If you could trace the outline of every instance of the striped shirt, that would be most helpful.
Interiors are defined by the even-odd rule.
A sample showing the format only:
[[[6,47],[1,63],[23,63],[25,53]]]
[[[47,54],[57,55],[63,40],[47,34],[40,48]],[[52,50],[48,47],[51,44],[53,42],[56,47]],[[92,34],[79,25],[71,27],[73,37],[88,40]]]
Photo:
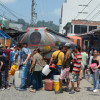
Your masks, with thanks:
[[[73,71],[71,72],[78,74],[80,73],[81,67],[82,58],[81,53],[77,53],[74,58],[74,64]]]

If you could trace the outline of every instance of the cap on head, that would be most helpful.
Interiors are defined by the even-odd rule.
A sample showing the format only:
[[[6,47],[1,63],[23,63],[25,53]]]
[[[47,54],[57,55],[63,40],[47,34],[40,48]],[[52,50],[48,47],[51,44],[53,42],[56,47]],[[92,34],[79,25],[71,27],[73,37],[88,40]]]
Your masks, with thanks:
[[[72,45],[69,43],[65,43],[64,47],[65,46],[66,47],[70,47]]]

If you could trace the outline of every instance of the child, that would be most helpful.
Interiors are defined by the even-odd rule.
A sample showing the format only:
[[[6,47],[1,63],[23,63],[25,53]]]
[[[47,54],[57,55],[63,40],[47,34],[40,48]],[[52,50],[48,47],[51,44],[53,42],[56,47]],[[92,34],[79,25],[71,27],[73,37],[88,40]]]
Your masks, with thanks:
[[[0,50],[0,66],[1,78],[2,78],[1,83],[2,90],[5,90],[5,88],[9,89],[8,80],[8,72],[7,61],[5,57],[3,55],[3,50]]]

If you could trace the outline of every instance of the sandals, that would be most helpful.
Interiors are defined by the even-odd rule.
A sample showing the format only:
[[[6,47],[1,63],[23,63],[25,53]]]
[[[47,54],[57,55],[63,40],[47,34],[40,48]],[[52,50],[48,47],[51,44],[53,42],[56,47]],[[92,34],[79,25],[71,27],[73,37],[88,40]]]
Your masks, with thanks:
[[[74,91],[79,92],[81,91],[76,89],[76,90]]]
[[[65,88],[64,90],[65,92],[69,92],[69,88]]]
[[[74,94],[76,92],[74,91],[70,91],[69,94]]]

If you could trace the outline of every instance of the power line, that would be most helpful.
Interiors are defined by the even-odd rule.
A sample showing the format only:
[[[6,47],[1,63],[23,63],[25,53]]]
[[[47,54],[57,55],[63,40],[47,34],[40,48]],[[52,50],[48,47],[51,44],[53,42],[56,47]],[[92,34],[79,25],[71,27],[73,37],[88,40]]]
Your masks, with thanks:
[[[85,19],[87,19],[96,9],[100,6],[100,2],[91,12]]]
[[[87,5],[87,6],[84,7],[81,12],[83,12],[93,0],[90,0]],[[80,14],[79,12],[75,18],[76,19]]]
[[[11,12],[11,10],[7,7],[0,1],[0,5],[5,8],[8,12],[16,18],[19,19],[15,14]]]
[[[5,12],[11,15],[17,19],[18,20],[19,19],[23,19],[25,18],[20,18],[16,16],[16,15],[20,14],[18,15],[28,18],[30,17],[26,16],[25,16],[17,12],[16,12],[13,10],[4,5],[5,4],[0,1],[0,5],[7,11]],[[2,11],[4,12],[3,9]]]
[[[100,15],[100,11],[99,11],[89,20],[92,20],[98,16]]]
[[[16,22],[15,21],[7,17],[4,17],[4,16],[0,14],[0,17],[4,18],[3,17],[8,20],[12,22]]]
[[[0,13],[2,13],[2,15],[6,16],[8,14],[9,16],[9,12],[5,11],[2,9],[0,9]]]
[[[22,14],[15,11],[11,9],[8,9],[14,13],[19,15],[23,17],[27,17],[30,18],[28,16],[24,15],[22,15]]]

